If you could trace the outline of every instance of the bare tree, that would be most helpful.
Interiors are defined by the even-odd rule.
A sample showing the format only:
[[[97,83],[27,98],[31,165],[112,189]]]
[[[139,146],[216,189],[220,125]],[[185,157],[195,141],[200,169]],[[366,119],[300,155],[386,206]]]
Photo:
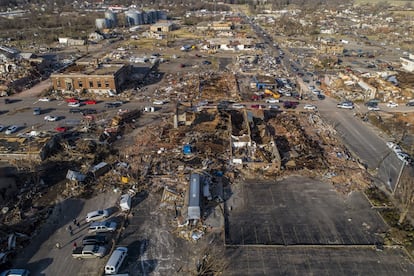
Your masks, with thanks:
[[[227,267],[228,266],[228,262],[224,254],[224,248],[221,246],[207,246],[204,250],[202,255],[203,257],[199,260],[197,264],[196,271],[194,271],[193,275],[202,276],[207,276],[222,275]]]
[[[400,207],[400,214],[398,223],[401,224],[406,220],[407,216],[412,208],[414,203],[414,174],[412,168],[408,166],[405,166],[401,174],[397,188],[395,194],[396,199],[399,201]]]

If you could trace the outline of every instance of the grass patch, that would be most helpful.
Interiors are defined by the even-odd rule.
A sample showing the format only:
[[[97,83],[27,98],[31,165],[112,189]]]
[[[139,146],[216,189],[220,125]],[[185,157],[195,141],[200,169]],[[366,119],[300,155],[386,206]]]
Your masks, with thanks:
[[[395,208],[393,209],[383,209],[379,211],[381,215],[391,228],[386,234],[384,238],[384,245],[399,245],[404,246],[412,257],[414,256],[414,227],[407,221],[402,224],[398,224],[399,214],[399,210]]]
[[[354,3],[354,5],[358,5],[369,4],[374,5],[382,2],[386,2],[390,4],[392,6],[398,7],[402,7],[408,3],[412,3],[412,1],[402,1],[404,0],[398,1],[393,1],[375,0],[355,0]]]
[[[387,195],[376,187],[370,187],[364,191],[367,196],[372,204],[376,207],[388,207],[378,210],[379,214],[383,217],[384,221],[391,227],[384,237],[384,244],[390,246],[395,245],[399,245],[404,246],[412,257],[414,257],[414,228],[407,219],[403,224],[399,224],[398,222],[400,215],[400,213],[398,209],[394,207],[393,203],[389,199]]]
[[[384,192],[380,190],[376,187],[372,186],[365,190],[365,193],[367,197],[368,197],[370,201],[374,206],[375,207],[389,207],[393,208],[394,207],[392,202],[390,201],[388,197]]]

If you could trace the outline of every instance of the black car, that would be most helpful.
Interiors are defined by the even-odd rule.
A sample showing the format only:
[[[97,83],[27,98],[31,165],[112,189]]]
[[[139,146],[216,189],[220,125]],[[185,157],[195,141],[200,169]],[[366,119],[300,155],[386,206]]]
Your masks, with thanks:
[[[80,112],[82,115],[96,114],[97,112],[97,110],[95,109],[85,109]]]
[[[318,94],[317,97],[319,100],[324,100],[325,99],[325,95],[321,94]]]
[[[300,102],[286,101],[283,103],[283,107],[287,109],[291,109],[289,108],[295,109],[299,103]]]
[[[81,113],[82,111],[82,109],[76,108],[72,108],[68,111],[71,113]]]
[[[105,106],[107,108],[116,108],[121,106],[122,104],[122,102],[111,102],[109,103],[105,103],[104,107]]]
[[[82,244],[85,245],[103,245],[107,243],[107,237],[103,235],[91,235],[89,236],[85,236],[82,241]]]
[[[408,102],[407,101],[406,106],[414,106],[414,101],[412,102]]]

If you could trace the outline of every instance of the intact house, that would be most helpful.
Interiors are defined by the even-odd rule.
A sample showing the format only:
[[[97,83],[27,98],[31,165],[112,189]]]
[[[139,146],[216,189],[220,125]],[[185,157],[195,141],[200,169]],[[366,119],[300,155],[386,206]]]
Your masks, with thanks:
[[[233,51],[244,50],[254,50],[254,44],[252,39],[242,38],[235,39],[233,38],[211,38],[213,39],[209,39],[207,43],[202,47],[202,49],[207,50],[229,50]]]
[[[167,33],[173,30],[174,28],[174,24],[171,22],[158,22],[150,26],[150,31],[158,33]]]
[[[54,90],[59,90],[63,92],[80,92],[84,90],[99,94],[103,94],[120,93],[122,89],[122,85],[126,82],[131,70],[130,66],[123,64],[100,64],[96,65],[92,64],[74,64],[60,73],[51,74],[52,85]]]

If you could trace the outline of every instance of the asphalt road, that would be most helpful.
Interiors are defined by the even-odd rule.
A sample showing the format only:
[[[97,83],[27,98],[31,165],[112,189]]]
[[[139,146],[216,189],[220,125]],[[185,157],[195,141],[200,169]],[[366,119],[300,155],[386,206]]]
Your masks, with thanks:
[[[325,100],[315,102],[322,117],[327,121],[331,123],[338,132],[343,141],[355,156],[369,169],[377,172],[374,181],[377,185],[386,187],[391,191],[395,188],[398,178],[399,173],[404,165],[396,156],[385,144],[389,138],[367,123],[363,122],[353,115],[355,112],[364,113],[368,111],[366,107],[357,105],[355,110],[350,110],[338,109],[336,106],[337,102],[327,96]],[[283,66],[293,75],[296,73],[292,71],[292,67],[296,67],[299,71],[303,71],[300,65],[293,61],[295,57],[286,49],[280,49],[286,54],[282,61]],[[251,22],[252,27],[256,30],[259,35],[269,47],[272,52],[276,54],[277,47],[269,35],[263,35],[263,29]],[[380,109],[389,112],[408,112],[414,115],[414,108],[401,105],[396,108],[389,108],[384,104],[380,104]],[[302,90],[305,86],[305,93],[310,94],[305,83],[299,80]],[[414,167],[406,167],[410,170],[414,170]]]
[[[40,102],[37,97],[31,96],[23,98],[11,98],[13,102],[9,104],[0,103],[0,124],[6,127],[12,125],[16,125],[20,127],[16,134],[32,130],[45,131],[53,131],[58,126],[72,126],[78,124],[84,117],[79,113],[69,113],[70,108],[66,102],[62,100],[55,100],[48,102]],[[96,109],[98,113],[92,115],[97,119],[111,119],[119,109],[141,109],[150,103],[138,102],[127,102],[116,108],[108,108],[104,107],[105,103],[114,101],[116,100],[110,99],[106,101],[98,101],[97,104],[91,105],[84,105],[78,108],[81,109]],[[60,117],[57,121],[53,122],[45,121],[44,116],[49,115]],[[36,107],[40,107],[42,111],[40,115],[34,115],[32,110]],[[0,135],[5,135],[3,130]]]
[[[355,110],[342,109],[336,108],[336,103],[333,99],[327,98],[323,101],[319,101],[318,105],[321,116],[334,127],[350,151],[354,153],[359,159],[361,163],[365,164],[368,169],[373,170],[377,170],[377,177],[373,180],[380,185],[384,185],[391,190],[394,189],[397,179],[403,164],[396,156],[386,145],[387,137],[369,124],[354,116],[355,112],[365,112],[364,107],[356,106]],[[412,170],[412,167],[406,167]]]

